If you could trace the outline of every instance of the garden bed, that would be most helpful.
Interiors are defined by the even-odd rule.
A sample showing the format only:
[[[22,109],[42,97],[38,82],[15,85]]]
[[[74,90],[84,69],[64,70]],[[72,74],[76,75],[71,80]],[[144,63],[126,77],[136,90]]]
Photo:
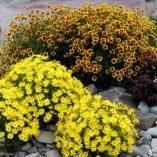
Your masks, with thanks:
[[[105,4],[93,5],[87,3],[78,8],[70,9],[66,6],[52,6],[47,4],[45,9],[27,9],[29,11],[15,17],[14,21],[10,21],[10,27],[2,43],[0,70],[1,75],[0,84],[0,131],[1,143],[3,150],[0,156],[4,156],[11,152],[10,156],[19,157],[36,157],[40,156],[53,157],[66,156],[80,157],[133,156],[150,156],[155,157],[157,150],[156,132],[157,114],[157,85],[156,81],[157,73],[157,23],[146,16],[144,10],[140,9],[128,9],[121,5],[116,4],[112,5]]]

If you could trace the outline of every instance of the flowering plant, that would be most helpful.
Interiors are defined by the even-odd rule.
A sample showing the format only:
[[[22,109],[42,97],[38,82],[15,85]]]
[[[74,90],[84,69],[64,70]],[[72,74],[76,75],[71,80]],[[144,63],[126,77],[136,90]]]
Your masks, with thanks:
[[[100,96],[95,96],[91,98],[87,97],[88,96],[84,96],[80,98],[79,106],[75,106],[64,109],[63,107],[58,108],[56,105],[56,109],[59,113],[65,113],[64,116],[61,116],[57,124],[57,130],[55,134],[55,141],[57,142],[57,146],[61,149],[62,152],[65,157],[73,156],[82,157],[86,157],[90,156],[97,157],[104,156],[106,151],[108,154],[117,156],[121,151],[127,151],[132,152],[132,146],[135,142],[135,138],[138,136],[134,128],[138,121],[136,117],[133,109],[129,109],[128,107],[121,103],[117,104],[112,103],[108,100],[103,100],[105,101],[100,100]]]
[[[156,41],[157,33],[156,35],[154,22],[143,16],[138,16],[140,10],[136,9],[132,10],[126,9],[121,5],[115,5],[102,4],[95,6],[86,3],[79,8],[71,10],[66,6],[55,6],[47,5],[47,9],[45,11],[36,9],[37,10],[31,10],[25,14],[20,15],[15,17],[15,20],[10,23],[10,29],[6,36],[6,41],[2,47],[3,56],[0,65],[0,71],[4,73],[12,63],[15,63],[24,58],[33,55],[33,53],[37,54],[39,53],[45,56],[49,56],[51,60],[55,59],[58,60],[67,67],[72,70],[74,75],[81,80],[84,84],[88,84],[93,81],[100,83],[112,84],[114,82],[121,82],[136,76],[138,71],[140,70],[140,54],[149,49],[156,51],[156,48],[151,46],[151,41]]]
[[[133,109],[129,109],[124,104],[113,104],[107,100],[101,100],[101,96],[92,96],[87,88],[83,88],[82,82],[71,76],[71,71],[67,71],[66,68],[55,61],[47,61],[47,57],[39,56],[34,56],[27,58],[16,64],[11,66],[10,72],[3,77],[0,81],[0,138],[4,138],[6,140],[19,139],[22,141],[27,141],[32,136],[37,136],[41,125],[51,121],[52,122],[57,123],[57,130],[55,137],[58,147],[62,147],[62,151],[65,156],[73,155],[74,156],[87,157],[89,153],[99,155],[105,152],[116,155],[122,150],[126,151],[127,150],[131,151],[134,143],[134,138],[137,134],[134,128],[138,122]]]
[[[131,91],[137,100],[141,101],[145,101],[146,102],[150,105],[153,105],[154,102],[157,102],[157,84],[156,80],[157,74],[157,64],[156,60],[157,60],[156,54],[152,51],[148,51],[144,53],[143,53],[141,58],[143,62],[143,65],[141,69],[138,73],[136,82],[132,88],[131,87]]]
[[[12,66],[10,71],[4,78],[0,80],[0,122],[1,126],[0,129],[0,138],[11,139],[19,139],[23,141],[27,141],[31,136],[38,136],[40,125],[51,121],[56,123],[55,119],[57,119],[57,112],[54,107],[57,104],[62,104],[63,108],[71,104],[75,104],[79,100],[81,96],[87,93],[87,89],[83,89],[83,86],[80,81],[75,78],[71,78],[71,71],[67,71],[65,67],[54,61],[49,63],[44,56],[34,56],[26,59]]]

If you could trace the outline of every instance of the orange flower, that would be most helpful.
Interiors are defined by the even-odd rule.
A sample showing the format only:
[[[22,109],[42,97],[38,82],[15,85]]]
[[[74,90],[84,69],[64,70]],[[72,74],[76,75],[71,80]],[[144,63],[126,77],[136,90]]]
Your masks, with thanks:
[[[101,44],[104,45],[106,44],[106,38],[101,38],[100,41]]]
[[[120,34],[120,30],[118,29],[116,29],[115,32],[115,34],[118,34],[116,35]]]
[[[91,54],[87,52],[86,54],[85,52],[85,57],[89,58],[90,56],[91,58]]]
[[[118,82],[122,81],[123,78],[120,76],[118,76],[117,79],[117,81],[120,81]]]
[[[42,32],[38,30],[37,32],[36,30],[36,35],[40,35],[41,33]]]
[[[117,53],[118,58],[121,58],[125,55],[123,53],[119,53],[118,55]]]
[[[117,63],[117,59],[116,58],[112,58],[111,61],[112,64],[116,64]]]
[[[10,38],[12,34],[11,32],[8,32],[6,35],[7,38]]]
[[[119,76],[120,75],[120,71],[118,70],[115,71],[116,76]]]
[[[33,55],[33,51],[29,51],[28,54],[28,56],[32,56]]]
[[[38,42],[42,42],[44,40],[42,38],[38,38],[37,40]]]
[[[44,35],[42,38],[43,41],[46,41],[47,39],[46,35],[45,37]]]
[[[108,50],[108,45],[103,45],[103,49],[106,50]]]
[[[121,76],[124,76],[125,74],[125,72],[122,68],[119,72]]]
[[[135,66],[135,70],[138,71],[141,69],[139,66]]]
[[[131,76],[132,75],[126,74],[126,77],[129,79]]]
[[[101,65],[97,65],[97,69],[99,72],[102,68],[102,66]]]
[[[108,34],[108,32],[104,31],[101,33],[105,36],[109,35]]]
[[[114,42],[114,38],[113,37],[109,37],[108,40],[109,43],[113,43]]]
[[[55,56],[56,54],[55,50],[54,52],[53,50],[51,53],[52,56]]]
[[[115,71],[115,67],[110,67],[110,71],[113,72]]]
[[[112,73],[112,77],[115,78],[117,76],[116,73]]]
[[[87,52],[89,53],[93,53],[93,50],[92,49],[88,49]]]
[[[98,72],[97,68],[94,67],[93,66],[92,71],[94,74],[98,73]]]
[[[43,55],[47,57],[48,56],[48,52],[44,52]]]
[[[103,59],[103,57],[101,56],[96,56],[96,60],[98,61],[102,61]]]
[[[130,76],[133,72],[133,70],[132,69],[128,69],[128,71],[127,71]]]
[[[121,41],[121,39],[120,38],[116,38],[116,42],[120,43]]]
[[[110,74],[110,71],[109,70],[105,70],[105,74],[108,74],[106,75]]]
[[[48,39],[48,41],[47,42],[52,45],[55,43],[52,39]]]
[[[134,76],[137,76],[137,72],[135,71],[134,70],[132,75]]]
[[[110,54],[115,54],[115,50],[113,48],[111,51],[110,49]]]
[[[92,76],[92,80],[95,81],[97,81],[97,77],[96,76]]]
[[[77,59],[75,63],[77,64],[75,65],[80,65],[81,64],[81,60],[79,59]]]

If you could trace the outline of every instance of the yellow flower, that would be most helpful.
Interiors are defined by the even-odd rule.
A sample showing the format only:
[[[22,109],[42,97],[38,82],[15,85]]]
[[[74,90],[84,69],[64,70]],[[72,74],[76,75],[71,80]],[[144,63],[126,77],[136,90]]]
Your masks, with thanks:
[[[52,114],[48,113],[46,113],[44,118],[44,122],[49,122],[52,118]]]
[[[0,138],[2,138],[6,135],[5,134],[4,132],[0,132]]]
[[[134,135],[137,132],[132,128],[136,125],[133,121],[137,118],[130,117],[127,113],[129,109],[123,104],[112,104],[109,100],[101,101],[99,97],[95,96],[91,98],[88,94],[85,98],[81,97],[80,101],[80,105],[77,111],[75,107],[65,108],[67,109],[61,108],[57,108],[61,115],[64,113],[64,116],[60,116],[60,120],[57,125],[57,130],[55,134],[55,137],[58,147],[61,148],[64,155],[68,154],[68,156],[73,155],[77,156],[81,152],[85,149],[87,150],[86,156],[89,156],[91,151],[97,153],[98,157],[103,152],[107,152],[112,155],[118,155],[123,147],[125,150],[125,145],[130,147],[129,150],[132,147],[134,139]],[[127,138],[131,139],[129,143]],[[74,138],[77,137],[77,140]],[[122,127],[123,129],[119,128]]]
[[[9,133],[7,136],[8,139],[13,139],[13,134]]]

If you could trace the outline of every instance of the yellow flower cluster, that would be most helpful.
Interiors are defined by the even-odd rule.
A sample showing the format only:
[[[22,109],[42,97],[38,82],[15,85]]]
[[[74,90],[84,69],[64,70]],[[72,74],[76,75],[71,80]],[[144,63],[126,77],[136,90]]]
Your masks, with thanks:
[[[69,107],[65,105],[72,105],[80,99],[81,95],[85,95],[87,90],[83,90],[83,86],[80,81],[75,78],[71,77],[71,71],[67,71],[65,67],[61,65],[57,62],[52,62],[45,61],[47,57],[39,56],[30,57],[12,66],[10,71],[4,78],[0,80],[0,121],[3,122],[3,126],[0,127],[0,138],[4,137],[7,139],[12,139],[18,136],[19,139],[23,141],[27,141],[32,135],[37,136],[39,132],[39,128],[41,124],[49,122],[50,120],[53,121],[53,118],[58,115],[53,107],[57,104],[62,104],[62,107]],[[74,101],[70,101],[74,99]]]
[[[137,134],[134,128],[138,121],[134,113],[134,110],[129,108],[122,104],[114,104],[107,100],[101,100],[101,97],[96,95],[92,96],[87,88],[83,88],[82,82],[71,76],[72,72],[67,70],[66,68],[55,61],[47,61],[47,57],[37,55],[27,58],[16,64],[11,66],[11,71],[0,80],[0,120],[1,124],[0,131],[0,138],[11,139],[15,139],[17,138],[23,141],[27,141],[32,136],[38,136],[40,125],[51,121],[55,118],[59,119],[57,123],[57,130],[55,137],[58,146],[62,151],[65,156],[88,157],[89,154],[100,155],[106,152],[110,154],[116,155],[123,151],[131,151]]]
[[[117,156],[121,151],[127,151],[132,152],[132,146],[135,142],[135,138],[138,136],[134,128],[138,121],[134,113],[134,110],[129,108],[122,104],[116,104],[112,103],[108,100],[103,100],[105,101],[100,100],[100,96],[96,96],[92,97],[88,95],[89,96],[84,96],[80,98],[79,104],[76,106],[65,108],[61,105],[58,109],[58,106],[55,107],[59,114],[59,121],[57,124],[57,130],[55,134],[55,141],[57,142],[57,146],[61,149],[64,156],[67,157],[71,156],[78,157],[98,156],[102,156],[104,152],[108,152],[111,155]],[[64,116],[60,115],[64,113]]]
[[[80,7],[72,10],[65,6],[57,6],[46,5],[47,9],[45,11],[37,9],[33,10],[32,9],[26,13],[15,17],[15,20],[10,23],[10,29],[6,36],[6,40],[2,47],[2,61],[0,64],[0,72],[5,73],[10,64],[18,62],[19,60],[31,55],[38,53],[48,57],[52,60],[54,59],[58,60],[67,67],[71,69],[78,78],[84,80],[100,81],[105,82],[109,76],[109,84],[111,80],[120,81],[136,76],[141,67],[140,66],[141,62],[140,57],[145,50],[149,49],[157,52],[156,48],[151,46],[152,41],[156,42],[157,35],[155,32],[155,26],[154,22],[143,16],[139,16],[140,9],[129,10],[124,8],[122,5],[115,4],[111,5],[106,4],[102,4],[95,6],[91,4],[85,4]]]

